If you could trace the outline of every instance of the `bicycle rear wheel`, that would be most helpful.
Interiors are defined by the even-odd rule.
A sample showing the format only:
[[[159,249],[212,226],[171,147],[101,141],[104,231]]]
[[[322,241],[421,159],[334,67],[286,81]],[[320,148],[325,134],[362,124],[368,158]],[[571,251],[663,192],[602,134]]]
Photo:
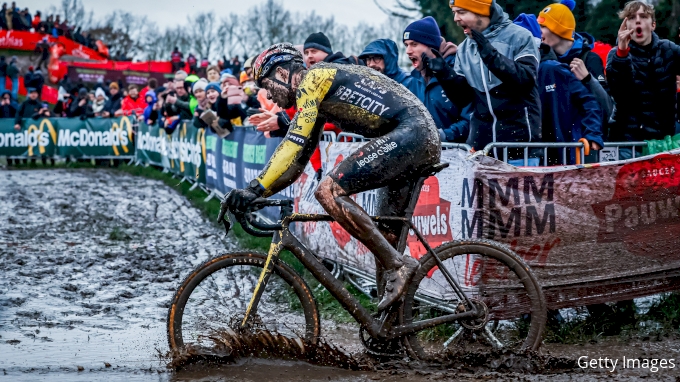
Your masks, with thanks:
[[[457,281],[463,291],[486,315],[481,318],[440,325],[409,336],[405,340],[407,347],[415,357],[426,360],[430,359],[453,344],[463,347],[467,350],[488,350],[492,348],[526,349],[537,350],[541,343],[546,321],[546,302],[539,283],[529,268],[519,256],[503,245],[489,241],[461,241],[444,244],[434,250],[448,271]],[[428,254],[421,259],[421,269],[414,277],[405,298],[403,320],[407,324],[462,311],[466,305],[458,297],[443,275],[432,256]]]
[[[210,348],[216,343],[209,337],[218,337],[228,329],[238,329],[241,323],[266,260],[266,255],[249,252],[242,252],[223,255],[204,263],[194,270],[183,282],[176,292],[169,309],[167,325],[169,346],[173,352],[186,347],[199,348]],[[274,268],[264,293],[257,307],[257,314],[252,316],[249,324],[253,330],[264,330],[291,338],[301,338],[314,345],[319,337],[320,326],[318,311],[310,289],[302,278],[292,269],[280,260]]]

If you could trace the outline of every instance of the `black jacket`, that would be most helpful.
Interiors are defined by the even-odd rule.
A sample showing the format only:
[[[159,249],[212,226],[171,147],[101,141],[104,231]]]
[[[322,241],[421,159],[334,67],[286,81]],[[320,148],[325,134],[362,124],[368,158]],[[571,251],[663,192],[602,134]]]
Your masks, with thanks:
[[[115,95],[110,96],[104,107],[104,111],[109,112],[113,117],[113,115],[116,111],[121,109],[122,100],[123,96],[122,98],[123,93],[120,91]]]
[[[351,65],[365,65],[364,61],[355,56],[345,57],[342,52],[336,52],[332,54],[327,56],[322,62],[331,63]]]
[[[676,75],[680,75],[680,46],[666,40],[662,40],[653,32],[653,41],[647,46],[640,46],[633,41],[630,42],[630,51],[626,57],[618,57],[616,47],[608,54],[607,77],[611,93],[617,103],[610,139],[617,141],[638,141],[663,138],[668,135],[674,135],[675,125],[676,91]]]
[[[37,119],[40,117],[39,112],[42,107],[43,103],[40,99],[34,100],[28,99],[20,105],[19,109],[16,114],[15,119],[15,124],[21,124],[24,118],[30,118]]]
[[[79,106],[81,99],[76,99],[71,103],[69,113],[69,118],[73,118],[77,117],[86,118],[94,117],[94,114],[91,103],[88,99],[84,106]]]

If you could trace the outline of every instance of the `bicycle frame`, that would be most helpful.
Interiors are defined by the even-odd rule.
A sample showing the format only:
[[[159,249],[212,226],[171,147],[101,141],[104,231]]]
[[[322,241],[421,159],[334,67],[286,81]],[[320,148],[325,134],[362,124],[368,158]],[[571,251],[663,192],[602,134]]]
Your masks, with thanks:
[[[409,324],[400,324],[392,327],[392,321],[387,319],[392,314],[382,315],[384,320],[373,317],[371,313],[359,303],[358,299],[351,294],[340,280],[336,279],[333,275],[321,262],[318,257],[305,246],[290,232],[289,225],[293,222],[331,222],[335,220],[328,215],[293,214],[284,218],[282,222],[282,230],[275,231],[266,262],[247,309],[242,324],[243,328],[251,315],[257,313],[257,306],[273,269],[273,264],[278,258],[283,249],[289,249],[304,266],[331,294],[342,306],[372,337],[389,340],[405,336],[435,326],[463,319],[471,319],[480,316],[476,305],[472,303],[418,230],[408,217],[373,217],[374,221],[397,221],[403,224],[399,248],[405,247],[406,234],[409,228],[416,233],[418,239],[435,259],[439,268],[461,302],[465,302],[467,307],[466,311],[458,313],[453,313]]]

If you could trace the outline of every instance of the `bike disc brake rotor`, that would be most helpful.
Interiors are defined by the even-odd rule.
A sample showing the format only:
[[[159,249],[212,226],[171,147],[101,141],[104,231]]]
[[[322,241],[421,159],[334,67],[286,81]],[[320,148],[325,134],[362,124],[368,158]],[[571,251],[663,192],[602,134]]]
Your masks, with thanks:
[[[460,320],[459,323],[464,327],[470,330],[476,331],[483,329],[489,320],[489,314],[487,305],[483,301],[476,299],[469,299],[477,308],[481,313],[479,317],[471,319]],[[459,308],[459,313],[466,312],[465,308],[462,304]]]

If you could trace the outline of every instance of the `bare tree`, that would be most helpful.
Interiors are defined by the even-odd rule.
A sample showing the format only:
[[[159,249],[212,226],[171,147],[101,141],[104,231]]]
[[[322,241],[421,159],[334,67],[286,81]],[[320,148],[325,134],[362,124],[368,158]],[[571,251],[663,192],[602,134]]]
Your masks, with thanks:
[[[188,18],[189,25],[188,32],[188,36],[191,41],[193,41],[193,49],[200,58],[206,57],[210,57],[212,51],[217,42],[217,27],[214,15],[206,12],[202,12]]]

